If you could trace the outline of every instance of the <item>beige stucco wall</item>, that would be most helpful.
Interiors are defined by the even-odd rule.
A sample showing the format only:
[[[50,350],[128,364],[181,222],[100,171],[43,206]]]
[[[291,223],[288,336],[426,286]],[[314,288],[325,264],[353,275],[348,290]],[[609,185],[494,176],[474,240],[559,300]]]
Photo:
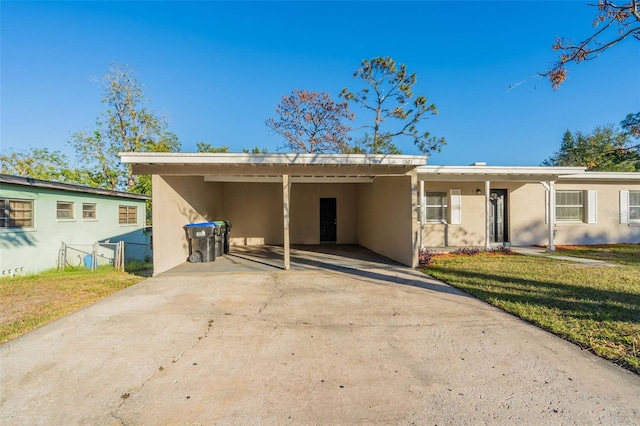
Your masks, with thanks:
[[[578,183],[562,183],[556,185],[556,190],[597,190],[597,222],[592,224],[582,223],[557,222],[556,226],[555,243],[559,245],[566,244],[589,244],[620,243],[640,243],[640,224],[620,224],[620,190],[640,190],[640,184],[600,184]],[[584,198],[586,203],[586,194]]]
[[[154,274],[163,272],[186,261],[188,254],[188,245],[183,227],[185,224],[207,221],[222,215],[221,205],[219,201],[222,194],[222,187],[220,183],[206,183],[201,176],[165,176],[153,175],[152,179],[153,191],[153,204]]]
[[[417,212],[417,181],[415,176],[402,176],[400,177],[376,177],[372,183],[361,188],[358,199],[358,240],[359,244],[376,252],[408,266],[417,266],[417,243],[418,239]]]
[[[232,244],[283,244],[282,183],[223,183],[205,182],[202,176],[163,176],[153,175],[154,269],[157,274],[186,261],[189,246],[183,228],[184,224],[214,220],[229,220],[233,223]],[[376,177],[372,183],[354,184],[310,184],[292,183],[291,190],[290,234],[292,244],[319,244],[319,198],[337,198],[337,244],[359,244],[406,265],[416,266],[419,225],[416,175],[398,177]],[[597,224],[557,222],[555,244],[589,244],[623,242],[640,243],[640,224],[619,224],[619,204],[620,190],[640,190],[640,183],[593,184],[589,182],[556,183],[556,190],[597,190]],[[424,191],[447,191],[458,188],[461,192],[462,224],[425,224],[425,246],[483,246],[485,239],[485,209],[484,182],[427,182]],[[508,215],[508,239],[514,245],[546,245],[548,241],[548,225],[545,221],[545,188],[539,183],[491,182],[491,189],[507,189]]]
[[[369,184],[310,184],[294,183],[291,187],[291,203],[290,232],[291,244],[320,244],[320,198],[336,198],[337,228],[337,244],[354,244],[358,243],[357,234],[357,223],[358,219],[357,204],[358,188]]]
[[[424,245],[428,247],[459,246],[475,246],[484,245],[485,237],[485,198],[483,194],[477,195],[477,189],[484,191],[484,182],[477,183],[471,182],[425,182],[425,192],[438,191],[448,192],[448,213],[447,224],[432,223],[426,222],[425,227],[425,240]],[[457,189],[461,191],[462,220],[460,224],[451,224],[451,189]]]
[[[282,183],[224,183],[223,188],[223,196],[222,200],[224,220],[232,221],[232,245],[241,245],[282,244],[284,239],[283,204]]]
[[[201,176],[161,176],[153,175],[154,205],[163,207],[155,208],[153,213],[154,233],[154,273],[159,273],[185,262],[188,255],[188,243],[183,228],[184,224],[219,220],[232,221],[231,244],[238,245],[282,244],[284,239],[282,188],[282,183],[221,183],[205,182]],[[293,183],[291,187],[290,238],[291,244],[319,244],[319,198],[336,198],[337,208],[337,244],[358,244],[358,194],[361,188],[371,184],[303,184]]]
[[[556,222],[555,244],[591,244],[625,242],[632,243],[640,243],[640,226],[619,223],[619,204],[620,190],[640,190],[640,185],[631,183],[606,183],[594,184],[588,182],[562,183],[555,184],[556,190],[597,190],[597,224],[580,223]],[[425,191],[446,191],[450,194],[450,189],[460,189],[462,197],[462,223],[458,225],[447,225],[426,223],[425,228],[425,246],[434,247],[451,246],[483,246],[485,241],[485,209],[484,182],[425,182]],[[507,189],[508,240],[513,245],[548,245],[548,223],[546,223],[546,191],[543,185],[537,182],[527,183],[492,181],[489,186],[493,189]],[[477,189],[481,189],[481,194],[477,194]],[[451,204],[449,200],[449,212]]]
[[[511,186],[508,193],[509,213],[509,241],[515,246],[538,245],[544,245],[548,244],[549,227],[545,222],[546,208],[546,191],[544,186],[540,183],[525,183]]]

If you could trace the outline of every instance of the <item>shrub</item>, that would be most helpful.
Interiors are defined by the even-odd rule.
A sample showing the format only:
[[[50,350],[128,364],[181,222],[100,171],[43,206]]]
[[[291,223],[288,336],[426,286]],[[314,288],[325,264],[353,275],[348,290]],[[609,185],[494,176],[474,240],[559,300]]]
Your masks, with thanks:
[[[498,246],[489,250],[489,251],[497,253],[505,253],[509,254],[512,253],[511,247],[510,246],[506,246],[500,245]]]
[[[483,253],[507,253],[505,254],[511,253],[511,248],[508,246],[499,245],[501,246],[493,247],[488,249],[476,247],[466,247],[460,248],[453,252],[454,254],[461,255],[467,255],[472,256],[477,255]]]
[[[436,254],[435,252],[425,248],[421,248],[420,250],[419,248],[419,265],[422,266],[428,266],[432,263],[434,255]]]
[[[456,250],[452,253],[459,255],[468,255],[470,256],[477,255],[484,251],[483,249],[476,247],[464,247]]]

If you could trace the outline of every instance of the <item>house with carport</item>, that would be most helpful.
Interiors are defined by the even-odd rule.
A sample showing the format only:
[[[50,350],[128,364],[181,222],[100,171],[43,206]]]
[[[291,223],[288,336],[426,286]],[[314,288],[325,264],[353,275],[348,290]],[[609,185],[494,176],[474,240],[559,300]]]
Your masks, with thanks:
[[[316,154],[151,153],[120,153],[121,160],[133,166],[134,174],[152,174],[153,193],[154,273],[160,273],[185,262],[188,256],[188,245],[183,228],[184,224],[228,219],[232,224],[231,245],[279,245],[283,247],[284,269],[290,268],[290,245],[357,244],[410,267],[417,267],[419,247],[519,245],[541,245],[553,250],[556,244],[640,243],[640,173],[600,173],[574,167],[499,167],[478,163],[468,166],[427,166],[427,157],[418,155]]]

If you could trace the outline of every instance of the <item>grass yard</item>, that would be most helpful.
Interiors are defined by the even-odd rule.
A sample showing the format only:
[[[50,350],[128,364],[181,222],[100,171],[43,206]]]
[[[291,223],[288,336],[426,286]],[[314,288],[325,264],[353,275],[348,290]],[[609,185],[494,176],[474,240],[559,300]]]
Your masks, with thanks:
[[[36,328],[93,303],[100,299],[141,281],[143,277],[121,272],[109,268],[90,271],[85,269],[61,272],[46,272],[41,274],[10,278],[4,278],[0,280],[0,344],[26,333]]]
[[[583,348],[639,374],[640,370],[640,263],[640,245],[629,245],[620,250],[604,247],[581,248],[579,256],[595,258],[620,263],[619,267],[593,267],[553,259],[514,255],[485,253],[474,256],[462,255],[449,255],[435,256],[431,265],[425,268],[424,272],[446,282],[512,314],[579,345]],[[566,248],[561,254],[566,255],[570,249]]]
[[[562,255],[587,258],[632,266],[640,267],[640,244],[616,244],[614,245],[575,246],[556,246],[556,254]]]

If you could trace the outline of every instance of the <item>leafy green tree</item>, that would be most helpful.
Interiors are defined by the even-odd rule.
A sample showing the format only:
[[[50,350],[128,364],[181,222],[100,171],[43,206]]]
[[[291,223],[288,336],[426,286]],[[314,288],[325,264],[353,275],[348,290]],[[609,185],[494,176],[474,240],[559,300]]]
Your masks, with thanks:
[[[256,147],[250,149],[246,148],[243,148],[242,151],[244,153],[263,154],[265,154],[268,152],[266,148],[264,148],[260,149],[260,148],[256,146]]]
[[[37,179],[84,185],[95,185],[95,175],[87,169],[70,167],[70,162],[68,157],[63,153],[59,151],[51,151],[46,148],[33,148],[25,151],[14,151],[7,153],[0,154],[0,173],[4,174],[27,177]]]
[[[79,160],[95,171],[97,186],[115,190],[138,191],[148,191],[147,185],[138,185],[141,177],[133,174],[131,165],[122,163],[117,154],[121,152],[170,152],[179,150],[180,144],[176,135],[168,129],[167,121],[150,110],[142,86],[137,79],[134,70],[126,65],[113,64],[98,82],[103,86],[103,95],[102,102],[105,106],[105,110],[96,121],[95,129],[91,131],[81,131],[72,135],[70,144],[76,151]]]
[[[597,4],[588,4],[598,8],[598,12],[592,24],[595,29],[594,33],[585,39],[576,43],[563,37],[557,37],[555,42],[552,46],[553,50],[560,52],[559,58],[550,69],[540,75],[548,78],[554,90],[558,89],[566,80],[568,71],[566,65],[570,63],[578,63],[596,58],[603,52],[626,39],[633,39],[640,40],[640,13],[638,0],[633,0],[621,3],[617,3],[610,0],[599,0]]]
[[[208,143],[202,142],[198,142],[196,145],[199,153],[226,153],[230,152],[230,150],[228,146],[224,146],[216,147]]]
[[[372,132],[358,141],[355,148],[368,153],[399,153],[400,151],[395,143],[395,137],[405,136],[411,138],[414,144],[421,152],[440,151],[445,142],[444,138],[431,137],[429,132],[422,132],[418,130],[418,126],[421,122],[438,113],[436,106],[428,103],[427,98],[423,96],[413,96],[413,87],[417,81],[416,73],[409,74],[404,64],[397,65],[391,57],[380,57],[369,60],[363,60],[360,67],[354,72],[354,78],[360,79],[364,83],[364,87],[355,93],[344,87],[340,96],[347,100],[358,104],[373,116],[372,123],[362,127]]]
[[[355,143],[352,144],[345,153],[361,154],[374,153],[374,147],[373,137],[366,132],[362,137],[355,140]],[[398,147],[392,142],[392,139],[389,135],[383,134],[378,137],[375,147],[378,150],[375,153],[396,154],[400,154],[402,153]]]
[[[640,138],[640,112],[633,114],[628,114],[624,120],[620,123],[622,128],[631,136],[636,138]]]
[[[582,166],[593,171],[614,171],[619,172],[640,171],[640,161],[637,150],[630,146],[630,137],[628,133],[621,131],[612,125],[601,127],[596,127],[592,133],[586,134],[578,131],[574,133],[567,130],[563,137],[560,148],[548,159],[541,164],[548,166]]]
[[[332,100],[329,94],[322,92],[313,92],[296,89],[288,96],[283,96],[275,111],[278,116],[277,118],[269,118],[266,122],[267,127],[283,137],[287,141],[282,148],[290,152],[307,153],[342,153],[347,149],[350,138],[348,134],[350,127],[344,124],[344,120],[352,120],[353,116],[348,108],[347,102],[337,103]]]
[[[205,142],[199,142],[196,144],[198,152],[207,153],[230,153],[230,147],[225,145],[217,147]],[[267,153],[267,148],[261,148],[255,147],[251,149],[243,148],[242,151],[244,153],[252,153],[256,154],[263,153]]]

